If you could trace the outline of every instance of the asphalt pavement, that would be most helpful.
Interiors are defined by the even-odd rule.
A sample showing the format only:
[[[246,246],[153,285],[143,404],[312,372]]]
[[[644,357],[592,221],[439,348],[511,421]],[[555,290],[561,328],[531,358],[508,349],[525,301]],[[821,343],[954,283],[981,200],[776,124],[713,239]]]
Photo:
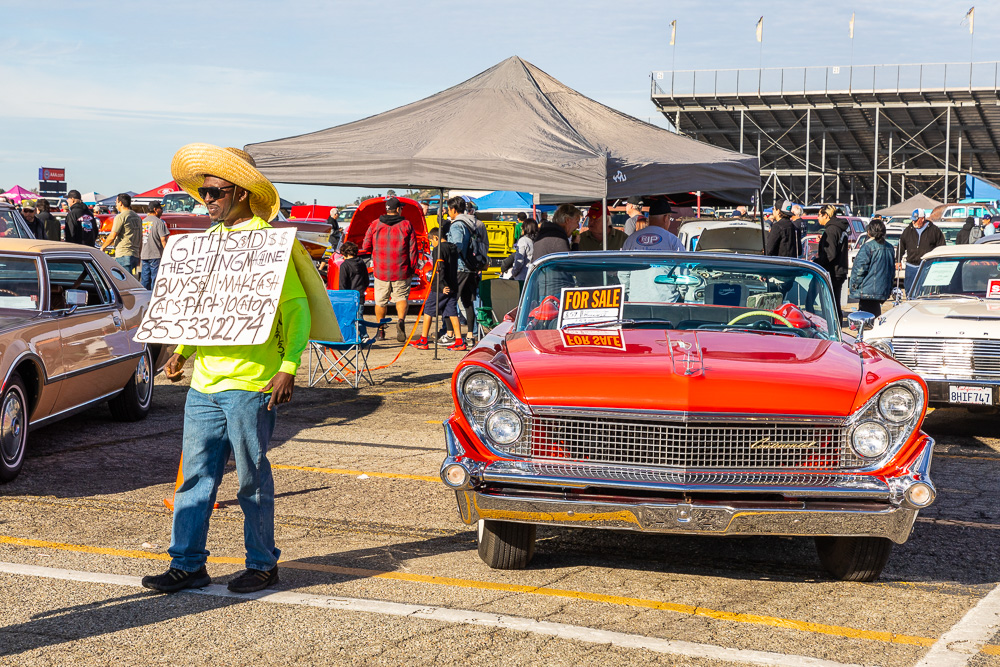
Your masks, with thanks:
[[[292,403],[281,408],[270,458],[275,469],[277,540],[282,552],[281,581],[276,590],[253,596],[229,595],[224,584],[243,567],[242,515],[235,501],[236,473],[229,465],[209,534],[211,588],[167,596],[140,588],[139,577],[166,569],[172,515],[167,507],[177,470],[186,386],[157,377],[152,414],[142,423],[116,424],[104,405],[31,434],[27,461],[18,480],[0,487],[0,665],[347,664],[744,665],[919,664],[1000,665],[997,490],[1000,486],[1000,417],[952,409],[933,411],[924,426],[937,440],[933,471],[939,500],[921,514],[909,542],[896,547],[880,581],[864,584],[833,581],[822,571],[810,539],[680,537],[561,528],[539,529],[536,557],[527,571],[491,571],[477,556],[474,530],[458,521],[454,496],[436,477],[443,454],[442,422],[451,413],[450,375],[461,353],[408,351],[396,365],[375,372],[377,385],[356,390],[340,383],[308,388],[302,368]],[[395,342],[377,345],[372,365],[388,362],[400,347]]]

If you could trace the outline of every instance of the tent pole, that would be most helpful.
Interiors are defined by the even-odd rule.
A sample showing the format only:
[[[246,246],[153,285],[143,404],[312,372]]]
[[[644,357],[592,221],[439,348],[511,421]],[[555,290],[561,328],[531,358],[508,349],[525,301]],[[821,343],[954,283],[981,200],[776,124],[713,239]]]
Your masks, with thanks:
[[[603,208],[602,213],[603,237],[603,250],[607,251],[607,238],[609,226],[608,222],[607,199],[606,196],[602,199]]]
[[[762,242],[762,255],[766,248],[766,238],[762,203],[760,200],[761,190],[757,188],[755,198],[755,207],[759,213]]]
[[[443,237],[443,214],[445,209],[444,190],[442,187],[439,191],[439,202],[437,216],[439,239],[438,245],[434,250],[432,271],[435,277],[435,281],[431,288],[437,296],[440,280],[440,276],[435,270],[437,267],[437,263],[440,258],[440,243],[445,240]],[[439,319],[439,314],[440,308],[436,308],[434,319],[434,360],[439,360],[438,351],[438,334],[440,330]],[[457,336],[461,331],[453,331],[457,341]]]

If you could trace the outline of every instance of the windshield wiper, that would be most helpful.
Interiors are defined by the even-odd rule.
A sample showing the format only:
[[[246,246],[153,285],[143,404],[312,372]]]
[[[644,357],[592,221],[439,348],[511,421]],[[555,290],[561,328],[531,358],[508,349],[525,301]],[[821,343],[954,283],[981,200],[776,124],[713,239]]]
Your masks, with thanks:
[[[948,293],[938,293],[934,294],[922,295],[914,298],[919,299],[927,299],[950,298],[965,298],[979,301],[983,298],[974,295],[961,293],[952,294]]]
[[[635,324],[635,320],[629,319],[612,319],[595,322],[586,322],[563,324],[562,329],[573,328],[595,328],[612,327],[622,325],[628,325]]]

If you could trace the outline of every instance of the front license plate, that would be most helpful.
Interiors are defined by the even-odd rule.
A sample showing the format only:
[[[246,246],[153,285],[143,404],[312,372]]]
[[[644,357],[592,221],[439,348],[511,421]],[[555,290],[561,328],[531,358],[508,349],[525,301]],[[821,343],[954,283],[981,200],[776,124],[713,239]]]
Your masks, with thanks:
[[[993,389],[989,387],[963,386],[949,385],[949,403],[970,404],[993,405]]]

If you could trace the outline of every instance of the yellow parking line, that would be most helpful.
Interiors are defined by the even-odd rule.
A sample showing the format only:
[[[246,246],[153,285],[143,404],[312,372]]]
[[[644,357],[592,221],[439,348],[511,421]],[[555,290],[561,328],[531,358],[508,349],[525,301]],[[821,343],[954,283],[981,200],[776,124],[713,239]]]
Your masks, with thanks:
[[[854,639],[864,639],[888,643],[930,647],[937,640],[930,638],[816,623],[761,615],[722,611],[684,604],[563,589],[461,579],[403,572],[392,572],[290,561],[281,561],[282,566],[292,569],[316,571],[355,577],[376,578],[407,582],[535,595],[548,597],[570,599],[636,608],[654,609],[736,623],[773,627]],[[76,545],[0,535],[0,543],[21,546],[149,560],[171,560],[168,555],[151,552]],[[208,562],[241,565],[245,559],[209,556]],[[991,654],[1000,654],[1000,646],[987,646],[982,650]]]
[[[444,423],[440,420],[427,420],[429,421],[425,421],[425,423],[430,424],[435,424],[439,425]]]
[[[296,470],[350,476],[355,476],[366,475],[372,478],[406,479],[430,482],[440,482],[441,478],[434,476],[427,476],[363,471],[355,470],[323,468],[318,467],[272,464],[272,469],[289,470]]]

